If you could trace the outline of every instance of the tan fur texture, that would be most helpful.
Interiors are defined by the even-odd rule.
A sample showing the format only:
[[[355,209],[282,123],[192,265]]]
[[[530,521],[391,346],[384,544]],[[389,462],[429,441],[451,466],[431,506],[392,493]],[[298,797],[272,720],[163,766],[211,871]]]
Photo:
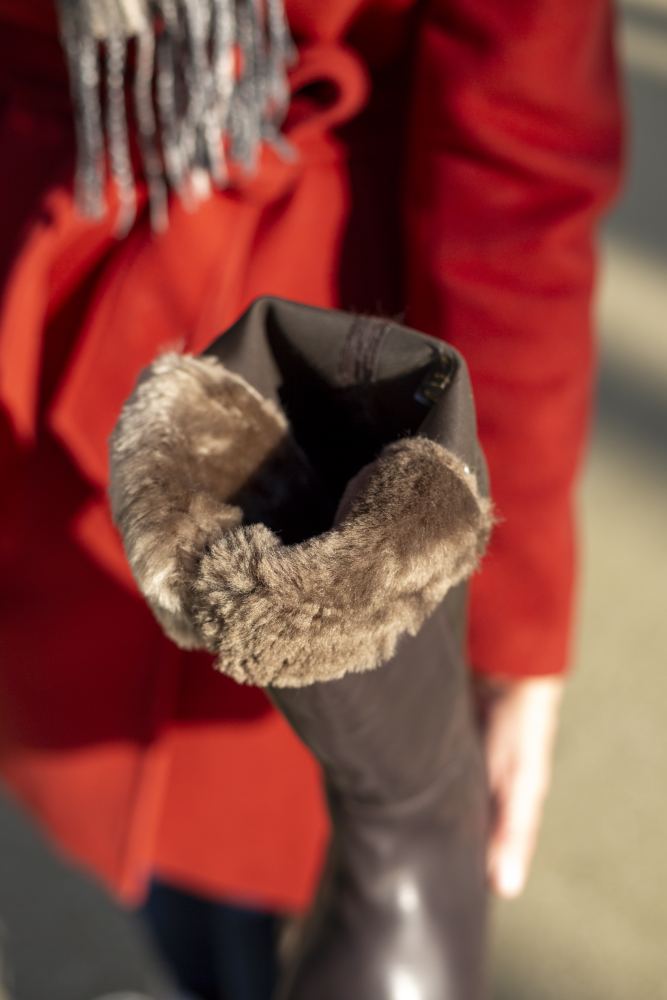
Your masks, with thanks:
[[[258,489],[277,503],[309,488],[310,472],[304,455],[291,439],[286,419],[279,409],[215,360],[166,355],[150,367],[125,407],[111,440],[111,504],[136,581],[168,635],[184,648],[202,647],[216,653],[218,668],[238,681],[266,686],[299,686],[377,667],[390,658],[402,633],[414,634],[449,590],[475,570],[493,522],[488,501],[481,497],[473,474],[453,455],[431,439],[415,436],[391,443],[349,483],[331,530],[287,546],[264,523],[243,524],[247,498]]]

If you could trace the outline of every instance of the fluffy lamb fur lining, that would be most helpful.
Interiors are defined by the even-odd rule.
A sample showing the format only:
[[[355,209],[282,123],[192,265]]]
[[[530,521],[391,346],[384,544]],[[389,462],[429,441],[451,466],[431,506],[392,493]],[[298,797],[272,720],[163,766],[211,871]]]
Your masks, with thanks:
[[[287,546],[264,523],[243,524],[244,511],[231,501],[248,481],[267,495],[308,489],[311,475],[306,458],[291,437],[284,413],[214,359],[166,354],[148,368],[124,408],[111,440],[111,507],[138,585],[166,633],[182,648],[205,648],[217,654],[217,668],[242,683],[295,687],[375,668],[391,658],[401,633],[415,634],[450,588],[471,574],[479,561],[490,532],[492,517],[489,501],[480,496],[474,475],[452,454],[432,440],[417,435],[391,443],[349,483],[330,531]]]

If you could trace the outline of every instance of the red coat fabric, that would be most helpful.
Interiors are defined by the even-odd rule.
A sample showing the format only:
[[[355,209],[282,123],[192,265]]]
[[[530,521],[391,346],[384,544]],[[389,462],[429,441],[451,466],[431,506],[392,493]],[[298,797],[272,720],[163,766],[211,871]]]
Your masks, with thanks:
[[[276,294],[318,305],[391,313],[456,345],[469,361],[500,522],[484,568],[473,583],[469,656],[474,670],[497,676],[559,673],[567,665],[573,585],[572,487],[585,436],[594,354],[590,332],[594,227],[618,180],[620,123],[608,0],[565,5],[555,0],[329,0],[287,0],[287,12],[302,57],[291,78],[295,97],[286,128],[301,155],[288,165],[267,151],[257,176],[216,195],[191,215],[175,202],[167,234],[151,236],[144,203],[134,230],[120,242],[112,236],[113,213],[97,224],[79,217],[72,203],[73,136],[65,72],[50,4],[0,0],[0,167],[2,300],[0,318],[0,453],[2,460],[0,543],[0,765],[4,777],[67,851],[96,871],[126,899],[138,899],[151,872],[201,892],[298,910],[309,900],[327,830],[316,768],[259,690],[238,687],[212,671],[207,657],[182,654],[166,641],[136,593],[105,503],[106,439],[139,370],[167,345],[198,352],[258,294]]]

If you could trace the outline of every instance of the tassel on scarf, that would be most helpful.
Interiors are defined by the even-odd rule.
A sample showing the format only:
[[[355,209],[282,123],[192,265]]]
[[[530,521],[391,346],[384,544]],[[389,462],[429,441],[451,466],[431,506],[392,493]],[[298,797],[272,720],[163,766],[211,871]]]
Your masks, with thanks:
[[[290,98],[286,72],[295,55],[281,0],[57,0],[62,40],[69,68],[77,140],[76,201],[84,215],[100,218],[105,212],[106,158],[118,194],[119,210],[116,229],[121,236],[131,228],[136,212],[135,182],[130,153],[127,113],[128,49],[134,44],[132,105],[153,230],[163,231],[167,224],[167,189],[173,189],[186,205],[196,205],[212,186],[223,188],[228,180],[228,160],[251,172],[255,169],[262,142],[272,143],[285,156],[291,152],[280,131]]]

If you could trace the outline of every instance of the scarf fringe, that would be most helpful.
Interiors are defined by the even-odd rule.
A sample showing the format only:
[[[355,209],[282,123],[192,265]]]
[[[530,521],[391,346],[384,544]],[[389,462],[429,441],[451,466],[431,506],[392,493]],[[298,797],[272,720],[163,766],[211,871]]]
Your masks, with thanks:
[[[289,102],[287,69],[297,56],[285,17],[283,0],[57,0],[61,37],[68,64],[76,127],[77,159],[75,188],[77,204],[84,215],[99,219],[107,209],[104,196],[107,168],[118,193],[117,233],[123,236],[132,226],[136,213],[135,179],[130,154],[128,115],[128,51],[134,46],[134,71],[131,83],[132,112],[141,156],[141,168],[148,189],[151,224],[155,231],[164,231],[168,222],[168,189],[173,190],[188,207],[194,207],[215,188],[224,188],[228,182],[230,161],[250,173],[255,171],[262,143],[271,143],[284,158],[294,154],[280,131]]]

